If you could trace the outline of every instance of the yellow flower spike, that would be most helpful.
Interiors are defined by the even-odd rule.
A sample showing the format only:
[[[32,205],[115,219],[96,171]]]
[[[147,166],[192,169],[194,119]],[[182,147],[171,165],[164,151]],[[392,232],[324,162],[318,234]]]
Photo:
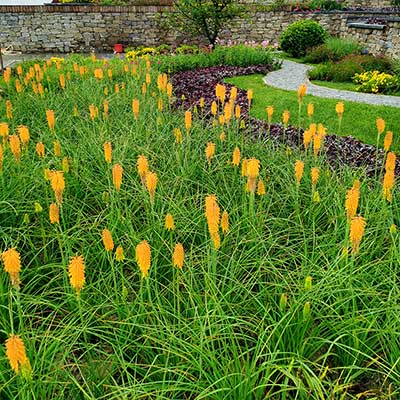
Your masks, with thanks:
[[[159,111],[162,112],[163,110],[163,101],[162,97],[159,97],[158,99],[157,106]]]
[[[345,205],[346,215],[348,219],[350,219],[354,218],[357,212],[360,194],[360,189],[359,191],[360,184],[358,180],[357,179],[354,183],[352,188],[347,191],[346,196]]]
[[[54,131],[55,125],[55,114],[53,110],[46,110],[46,117],[47,121],[50,131]]]
[[[150,198],[150,202],[153,203],[154,203],[155,192],[158,179],[158,177],[156,173],[154,172],[148,172],[145,177],[147,190],[148,190]]]
[[[112,161],[112,146],[111,142],[107,141],[108,142],[105,142],[103,146],[104,156],[106,163],[110,164]]]
[[[396,154],[392,152],[389,152],[387,155],[387,157],[385,165],[385,169],[388,170],[394,171],[395,170],[396,158]]]
[[[225,142],[226,138],[226,134],[223,130],[220,135],[219,138],[221,142]]]
[[[235,107],[235,117],[236,119],[240,119],[241,114],[241,110],[240,105],[236,104]]]
[[[3,143],[9,134],[9,128],[8,123],[4,122],[0,122],[0,136],[3,137]]]
[[[313,190],[315,190],[316,185],[319,178],[319,175],[320,171],[318,167],[313,167],[311,170],[312,189]]]
[[[228,233],[229,229],[229,216],[227,211],[225,210],[224,210],[221,216],[221,220],[220,225],[221,225],[221,229],[224,235],[225,235]]]
[[[225,102],[226,92],[226,88],[225,86],[221,84],[217,84],[215,88],[215,92],[217,99],[221,102],[219,103],[223,103]]]
[[[104,229],[102,232],[102,240],[104,247],[107,252],[112,251],[114,248],[114,244],[111,232],[108,229]]]
[[[322,125],[324,124],[319,123],[317,126],[317,132],[319,136],[320,134],[323,138],[326,134],[326,128]]]
[[[252,158],[247,160],[247,170],[246,172],[247,176],[254,179],[258,177],[260,165],[260,161],[258,159]]]
[[[318,191],[314,191],[312,196],[312,200],[314,203],[318,203],[322,200],[321,199]]]
[[[350,239],[352,246],[352,253],[354,254],[358,252],[359,250],[359,246],[361,242],[364,232],[366,224],[366,222],[364,218],[360,216],[357,216],[352,218],[350,226]]]
[[[166,88],[167,95],[170,99],[172,97],[173,93],[173,88],[171,83],[169,81]]]
[[[59,77],[60,86],[64,91],[65,87],[65,78],[64,74],[61,74]]]
[[[20,155],[21,151],[20,146],[20,140],[18,136],[16,135],[12,135],[10,136],[9,137],[9,143],[11,151],[16,161],[19,162],[20,160]]]
[[[237,167],[239,166],[241,156],[240,149],[236,146],[234,150],[233,149],[232,160],[232,164]],[[246,167],[247,169],[247,166]]]
[[[251,193],[255,193],[256,187],[256,181],[259,174],[260,162],[258,159],[252,158],[247,160],[247,169],[246,174],[248,178],[249,189]]]
[[[287,126],[290,118],[290,112],[289,110],[285,110],[282,115],[282,120],[285,127]]]
[[[184,262],[184,249],[182,244],[180,243],[176,243],[174,247],[173,256],[173,265],[179,269],[182,269]]]
[[[132,102],[132,109],[134,116],[135,120],[137,120],[139,115],[139,113],[140,103],[138,99],[133,99]]]
[[[202,96],[199,101],[199,105],[201,109],[204,108],[205,102],[205,100]]]
[[[306,94],[307,90],[307,88],[306,84],[301,84],[298,88],[297,94],[298,96],[298,102],[301,103],[302,103],[303,99]]]
[[[29,127],[28,129],[28,127],[24,125],[20,125],[17,129],[19,134],[20,139],[23,144],[24,148],[27,145],[30,139]]]
[[[313,103],[308,103],[307,108],[307,113],[309,118],[312,118],[314,113],[314,107]]]
[[[222,126],[224,125],[225,121],[225,116],[222,114],[221,113],[218,117],[218,123]]]
[[[13,117],[13,108],[12,104],[10,100],[6,100],[6,115],[8,119],[12,119]]]
[[[57,140],[55,140],[53,144],[54,155],[57,157],[61,156],[61,146],[59,141]]]
[[[387,131],[387,132],[384,139],[384,151],[387,152],[388,152],[392,143],[393,135],[392,131]]]
[[[220,209],[217,203],[217,199],[215,195],[208,195],[205,199],[205,212],[209,231],[211,236],[218,233],[219,226],[220,220]]]
[[[149,243],[145,240],[144,240],[138,244],[135,249],[136,261],[138,265],[142,275],[142,279],[146,278],[148,275],[149,270],[151,265],[151,249]]]
[[[120,89],[119,85],[117,84],[116,83],[114,87],[114,91],[117,95],[119,93]],[[144,85],[145,87],[145,82]]]
[[[12,248],[3,252],[1,255],[4,266],[4,270],[9,274],[11,283],[12,286],[17,289],[19,288],[20,280],[19,276],[21,269],[20,253],[14,248]]]
[[[232,107],[230,103],[225,103],[224,108],[224,122],[225,120],[228,126],[232,116]]]
[[[303,143],[306,150],[307,150],[312,138],[311,131],[309,130],[305,130],[303,134]]]
[[[392,188],[394,184],[395,177],[394,170],[387,170],[385,173],[383,181],[383,198],[390,202],[392,201]]]
[[[211,112],[213,116],[214,114],[214,117],[217,113],[217,104],[214,100],[211,104]]]
[[[182,139],[182,134],[180,128],[174,128],[173,132],[175,137],[175,143],[180,144],[182,144],[183,138]]]
[[[68,268],[69,273],[70,283],[72,287],[75,290],[77,297],[85,284],[85,269],[84,260],[83,256],[74,255],[71,259]]]
[[[26,354],[26,351],[24,343],[21,338],[17,335],[12,335],[5,341],[6,355],[11,367],[16,374],[19,374],[21,371],[22,376],[26,378],[31,375],[31,368],[29,360]]]
[[[340,120],[342,119],[344,112],[344,103],[342,102],[338,102],[336,105],[335,109],[339,119]]]
[[[268,122],[268,124],[271,124],[274,111],[274,107],[272,106],[267,106],[265,110],[266,110]]]
[[[148,73],[146,73],[145,77],[145,81],[148,86],[151,82],[151,75]]]
[[[112,70],[110,69],[107,70],[107,75],[110,80],[112,79],[113,75]]]
[[[79,116],[79,112],[77,106],[74,106],[73,111],[73,115],[74,117],[78,117]]]
[[[89,107],[90,117],[92,121],[95,119],[98,113],[98,110],[96,110],[97,108],[93,105],[95,104],[90,104]]]
[[[62,169],[64,173],[69,173],[70,168],[69,165],[69,161],[68,157],[64,157],[62,161]]]
[[[107,99],[103,100],[103,114],[106,119],[108,117],[109,109],[109,104],[107,100],[105,100]]]
[[[254,92],[253,94],[253,89],[248,89],[247,91],[248,107],[250,108],[253,98]]]
[[[232,88],[231,86],[230,95],[230,101],[233,102],[236,100],[237,96],[237,89],[234,85]]]
[[[120,164],[116,163],[118,164],[114,164],[112,168],[112,178],[114,186],[116,191],[119,192],[121,184],[122,184],[123,167]]]
[[[304,169],[304,164],[302,161],[298,160],[296,160],[294,168],[295,172],[295,176],[297,185],[299,186],[303,175]]]
[[[65,183],[63,175],[63,171],[59,171],[53,170],[55,171],[50,171],[50,181],[51,187],[54,192],[56,199],[58,203],[62,203],[62,195],[65,188]]]
[[[317,131],[317,125],[315,123],[311,123],[313,124],[310,124],[309,130],[310,132],[311,138],[312,140],[315,135]]]
[[[206,149],[205,148],[205,153],[209,166],[211,162],[211,158],[214,156],[215,152],[215,144],[211,142],[207,142]]]
[[[137,170],[142,182],[142,184],[145,184],[146,180],[146,175],[149,171],[149,166],[147,157],[143,155],[139,155],[137,161]]]
[[[188,134],[192,125],[192,115],[191,111],[187,110],[185,113],[184,119],[185,121],[185,127]]]
[[[165,219],[165,228],[167,231],[171,231],[175,229],[175,226],[173,216],[169,213],[167,213]]]
[[[17,80],[16,78],[15,85],[17,93],[21,93],[22,91],[22,86],[18,78]],[[27,84],[27,83],[28,82],[24,83]]]
[[[314,156],[317,157],[320,150],[322,146],[323,136],[319,134],[315,134],[313,137],[313,144]]]
[[[51,203],[49,207],[49,215],[50,223],[53,224],[59,224],[60,220],[59,213],[59,208],[57,204],[55,203]]]
[[[390,228],[390,232],[392,235],[396,234],[397,230],[397,226],[395,224],[391,224]]]
[[[264,183],[262,179],[261,178],[258,182],[257,187],[257,195],[262,196],[264,196],[266,193],[266,189]]]
[[[38,142],[37,144],[36,142],[36,152],[38,156],[39,157],[44,158],[44,152],[45,152],[44,148],[44,144],[42,142]]]
[[[379,135],[383,133],[385,129],[385,123],[384,119],[380,118],[379,117],[376,121],[376,125],[377,129]]]
[[[124,251],[121,245],[116,248],[115,254],[115,258],[117,262],[119,262],[123,261],[125,257],[124,255]]]
[[[143,95],[147,93],[147,86],[145,82],[143,82],[142,87],[142,93]]]

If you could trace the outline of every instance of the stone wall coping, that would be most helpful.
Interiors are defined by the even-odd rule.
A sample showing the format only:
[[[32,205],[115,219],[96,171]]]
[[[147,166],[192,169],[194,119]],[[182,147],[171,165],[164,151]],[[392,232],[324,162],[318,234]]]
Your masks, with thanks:
[[[134,0],[131,5],[123,6],[117,6],[95,5],[90,4],[86,5],[78,5],[75,3],[70,5],[63,3],[57,3],[45,5],[30,5],[20,6],[0,5],[0,13],[56,13],[60,12],[65,13],[111,13],[136,12],[141,9],[151,8],[153,12],[155,7],[159,8],[155,11],[159,11],[172,6],[172,0]],[[337,14],[338,15],[391,15],[400,16],[400,10],[376,10],[371,9],[367,10],[341,10],[321,11],[310,13],[311,12],[276,10],[271,10],[270,13],[284,13],[309,16],[310,14],[327,15]],[[259,6],[257,3],[247,3],[250,9],[254,8],[256,11]]]
[[[139,10],[144,9],[151,8],[152,12],[157,7],[157,11],[172,7],[172,0],[151,0],[143,1],[139,0],[128,6],[120,6],[82,5],[70,4],[72,5],[63,4],[33,5],[18,6],[0,5],[0,13],[12,13],[16,14],[31,13],[113,13],[136,12]]]

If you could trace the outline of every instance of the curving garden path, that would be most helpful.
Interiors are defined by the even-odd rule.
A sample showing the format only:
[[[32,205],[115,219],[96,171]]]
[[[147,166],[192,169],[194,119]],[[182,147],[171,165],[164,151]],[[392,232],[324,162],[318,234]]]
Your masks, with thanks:
[[[400,107],[400,96],[379,95],[373,94],[360,93],[323,87],[310,83],[306,72],[314,67],[286,60],[283,60],[281,69],[268,73],[264,78],[265,84],[277,88],[287,90],[297,90],[300,84],[307,83],[307,93],[317,97],[330,98],[347,101],[351,101],[375,105],[380,105],[396,107]]]

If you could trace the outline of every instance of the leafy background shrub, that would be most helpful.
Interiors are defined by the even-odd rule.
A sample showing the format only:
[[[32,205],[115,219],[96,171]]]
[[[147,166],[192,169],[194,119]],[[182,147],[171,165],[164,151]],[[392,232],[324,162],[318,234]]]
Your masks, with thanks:
[[[311,80],[319,80],[339,82],[351,82],[355,74],[359,74],[367,71],[371,71],[375,70],[388,73],[392,72],[393,68],[391,61],[387,57],[379,56],[378,57],[370,55],[350,55],[336,63],[330,62],[318,65],[317,67],[309,72],[309,76]]]
[[[338,61],[349,55],[357,55],[361,54],[362,48],[360,44],[355,41],[350,39],[332,38],[328,38],[324,44],[317,46],[313,48],[308,51],[305,57],[305,62],[312,63],[319,63],[329,61]]]
[[[308,20],[300,20],[302,21],[297,21],[289,25],[286,30],[282,34],[280,40],[280,48],[295,57],[302,56],[305,54],[307,49],[324,43],[326,40],[328,35],[325,29],[321,25],[314,21]]]

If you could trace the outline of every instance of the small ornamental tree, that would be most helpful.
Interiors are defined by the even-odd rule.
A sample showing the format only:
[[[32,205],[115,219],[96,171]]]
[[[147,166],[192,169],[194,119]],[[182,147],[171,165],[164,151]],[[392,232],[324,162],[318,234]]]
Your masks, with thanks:
[[[173,0],[173,11],[167,14],[167,24],[171,27],[183,33],[189,33],[195,36],[201,35],[207,38],[212,48],[214,48],[218,35],[234,17],[243,16],[245,8],[235,0]]]

